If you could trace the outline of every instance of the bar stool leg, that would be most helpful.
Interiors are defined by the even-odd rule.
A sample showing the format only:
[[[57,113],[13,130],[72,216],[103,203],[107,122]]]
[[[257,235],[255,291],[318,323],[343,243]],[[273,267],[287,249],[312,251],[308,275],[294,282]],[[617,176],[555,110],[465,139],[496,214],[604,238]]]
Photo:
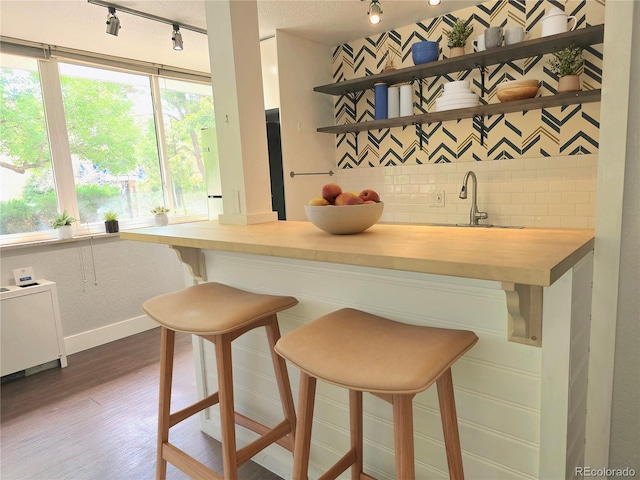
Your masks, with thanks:
[[[350,418],[350,430],[351,448],[355,450],[356,456],[356,460],[351,469],[351,480],[360,480],[363,469],[363,395],[361,391],[349,390]]]
[[[223,467],[225,480],[238,480],[237,467],[238,469],[235,424],[234,398],[233,391],[231,338],[227,333],[226,335],[215,335],[215,348],[218,379],[219,403],[221,430],[221,439],[223,455]]]
[[[311,377],[302,371],[300,377],[298,412],[298,421],[295,439],[293,471],[293,480],[308,480],[308,471],[310,452],[311,436],[316,386],[317,381],[315,377]]]
[[[175,331],[162,327],[161,332],[160,374],[159,391],[158,425],[157,446],[156,480],[166,480],[167,461],[163,457],[163,445],[168,442],[169,435],[172,381],[175,340]]]
[[[290,425],[289,444],[289,450],[292,451],[295,443],[296,417],[290,382],[287,371],[286,363],[283,357],[279,356],[275,351],[275,345],[280,338],[280,332],[277,318],[274,314],[270,323],[265,326],[267,335],[269,348],[273,363],[277,383],[283,411],[284,418],[288,420]]]
[[[450,368],[437,379],[437,387],[444,437],[446,451],[449,471],[450,480],[464,480],[464,476],[456,410],[451,370]]]
[[[415,480],[414,450],[413,425],[413,418],[412,403],[413,395],[401,394],[392,396],[394,427],[394,431],[396,466],[396,478],[406,480]]]

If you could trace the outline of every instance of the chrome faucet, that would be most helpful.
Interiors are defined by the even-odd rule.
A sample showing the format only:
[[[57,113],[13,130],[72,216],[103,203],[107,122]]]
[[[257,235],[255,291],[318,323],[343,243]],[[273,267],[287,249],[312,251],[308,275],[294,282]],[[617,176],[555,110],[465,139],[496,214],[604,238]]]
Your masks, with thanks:
[[[472,180],[473,190],[472,203],[470,213],[470,225],[479,225],[479,220],[488,218],[488,213],[484,212],[479,212],[477,205],[477,177],[473,171],[467,171],[463,179],[463,184],[459,196],[460,199],[466,199],[468,187],[467,187],[469,176]]]

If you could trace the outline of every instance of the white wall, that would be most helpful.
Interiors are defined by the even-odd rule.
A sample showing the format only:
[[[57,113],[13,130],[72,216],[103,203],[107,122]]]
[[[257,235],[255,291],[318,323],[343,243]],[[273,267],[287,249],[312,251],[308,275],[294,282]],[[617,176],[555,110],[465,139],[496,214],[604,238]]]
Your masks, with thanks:
[[[260,41],[260,45],[263,85],[263,90],[265,106],[266,110],[280,107],[280,100],[278,67],[277,46],[275,37]]]
[[[0,284],[14,284],[12,269],[20,267],[33,266],[37,278],[44,278],[56,283],[58,294],[63,333],[68,354],[86,349],[154,327],[155,323],[142,314],[141,305],[147,299],[162,293],[183,288],[185,284],[183,269],[175,253],[165,246],[123,241],[116,237],[99,237],[62,243],[54,243],[43,246],[1,249],[1,275]]]
[[[620,255],[623,260],[620,267],[620,279],[618,297],[618,315],[616,332],[611,435],[609,466],[613,468],[627,466],[640,473],[640,384],[637,380],[640,376],[640,302],[637,295],[640,290],[640,140],[640,87],[640,30],[634,29],[632,42],[629,111],[626,148],[628,152],[625,167]],[[633,14],[633,25],[640,26],[640,9],[636,3]]]
[[[293,171],[298,173],[335,171],[335,149],[333,135],[317,134],[316,127],[333,123],[333,97],[314,92],[313,87],[331,82],[331,48],[278,30],[276,36],[280,90],[282,150],[285,186],[285,201],[288,220],[307,220],[304,211],[304,204],[311,198],[319,195],[322,186],[332,180],[328,175],[315,175],[290,177],[289,172]]]

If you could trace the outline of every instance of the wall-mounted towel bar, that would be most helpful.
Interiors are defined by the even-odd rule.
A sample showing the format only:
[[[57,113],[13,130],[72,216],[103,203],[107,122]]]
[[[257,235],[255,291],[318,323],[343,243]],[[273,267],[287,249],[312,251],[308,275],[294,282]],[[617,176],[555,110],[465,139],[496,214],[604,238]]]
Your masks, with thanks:
[[[327,172],[301,172],[297,173],[293,171],[290,172],[290,177],[293,178],[297,175],[299,176],[306,175],[326,175],[333,176],[334,172],[331,170]]]

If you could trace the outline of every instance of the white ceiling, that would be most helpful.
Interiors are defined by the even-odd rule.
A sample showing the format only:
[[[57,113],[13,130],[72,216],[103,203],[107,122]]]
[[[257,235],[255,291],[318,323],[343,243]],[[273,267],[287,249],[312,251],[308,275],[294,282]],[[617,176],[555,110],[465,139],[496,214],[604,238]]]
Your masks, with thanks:
[[[141,60],[200,71],[209,72],[208,46],[204,35],[183,29],[184,51],[176,52],[171,49],[171,26],[122,12],[118,14],[122,26],[118,38],[105,33],[106,8],[91,4],[84,0],[0,0],[0,35],[64,47]],[[444,14],[480,2],[473,0],[443,0],[440,6],[430,7],[425,0],[380,0],[383,10],[382,22],[376,26],[369,25],[367,15],[368,1],[352,0],[258,0],[259,34],[261,39],[272,37],[277,29],[330,46],[334,46]],[[123,6],[181,23],[205,29],[204,0],[111,0],[111,4]]]

